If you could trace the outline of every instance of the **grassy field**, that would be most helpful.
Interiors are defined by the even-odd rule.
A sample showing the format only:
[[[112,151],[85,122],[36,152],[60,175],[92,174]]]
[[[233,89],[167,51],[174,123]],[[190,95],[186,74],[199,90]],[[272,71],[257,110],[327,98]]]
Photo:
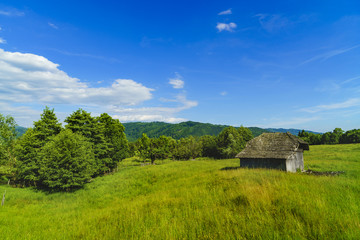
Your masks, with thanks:
[[[297,173],[288,173],[274,170],[252,169],[240,169],[238,159],[221,160],[171,161],[158,162],[155,166],[149,165],[143,166],[133,159],[128,159],[121,163],[117,173],[95,179],[84,188],[73,193],[61,193],[49,194],[31,189],[17,189],[4,185],[0,186],[0,195],[6,191],[5,205],[0,208],[0,239],[7,239],[360,239],[360,144],[329,146],[311,146],[310,151],[305,153],[305,168],[320,171],[346,171],[341,176],[315,176]]]

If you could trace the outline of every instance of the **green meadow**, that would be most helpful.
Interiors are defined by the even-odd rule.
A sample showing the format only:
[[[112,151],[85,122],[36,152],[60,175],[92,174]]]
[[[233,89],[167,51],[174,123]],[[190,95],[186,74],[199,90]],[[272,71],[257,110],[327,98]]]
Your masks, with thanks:
[[[156,161],[156,165],[143,165],[136,159],[126,159],[119,164],[118,171],[103,177],[96,178],[82,189],[71,193],[48,193],[29,188],[15,188],[5,185],[0,186],[1,197],[6,190],[5,206],[0,207],[0,239],[7,239],[360,239],[360,144],[332,145],[311,146],[309,151],[304,154],[305,168],[320,171],[346,171],[338,176],[317,176],[300,173],[288,173],[275,170],[255,169],[240,169],[238,159],[219,160],[199,159],[192,161]]]

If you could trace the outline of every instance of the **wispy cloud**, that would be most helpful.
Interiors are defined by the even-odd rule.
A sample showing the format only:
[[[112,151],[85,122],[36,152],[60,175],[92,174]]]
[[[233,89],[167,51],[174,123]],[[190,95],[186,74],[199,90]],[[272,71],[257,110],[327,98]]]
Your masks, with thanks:
[[[226,96],[228,93],[225,91],[223,91],[219,94],[222,96]]]
[[[343,49],[339,49],[333,50],[320,54],[302,62],[300,65],[303,65],[311,62],[316,61],[318,60],[322,62],[327,60],[338,55],[343,54],[359,47],[360,47],[360,44],[347,48]]]
[[[288,18],[283,16],[279,14],[256,14],[255,17],[257,17],[262,28],[269,32],[273,32],[277,30],[281,29],[291,24],[291,22]]]
[[[346,80],[340,83],[342,84],[346,84],[352,82],[356,80],[359,80],[360,78],[360,76],[356,76],[358,77],[354,77]]]
[[[335,103],[324,105],[320,105],[312,107],[304,108],[300,109],[300,111],[311,113],[315,113],[320,112],[332,110],[345,109],[353,107],[360,106],[360,98],[353,98],[339,103]]]
[[[0,44],[5,44],[6,42],[6,40],[0,37]]]
[[[219,32],[226,31],[233,32],[234,30],[235,28],[236,30],[237,25],[235,23],[231,22],[232,23],[217,23],[216,29],[217,28]]]
[[[217,14],[220,15],[228,15],[232,14],[232,12],[231,7],[230,9],[223,11]]]
[[[12,10],[0,10],[0,15],[7,16],[24,16],[25,14],[24,12],[14,9],[10,9]]]
[[[54,29],[58,29],[58,26],[50,22],[48,22],[48,25]]]
[[[181,89],[183,88],[185,83],[184,82],[182,79],[182,77],[179,73],[175,73],[176,77],[174,78],[170,78],[169,81],[169,85],[170,83],[173,87],[173,88],[177,89]]]

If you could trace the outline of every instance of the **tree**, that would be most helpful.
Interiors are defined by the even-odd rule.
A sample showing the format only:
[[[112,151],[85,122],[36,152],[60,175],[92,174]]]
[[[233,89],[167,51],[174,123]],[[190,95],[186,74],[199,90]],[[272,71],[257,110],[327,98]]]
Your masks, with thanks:
[[[341,135],[340,139],[340,143],[360,143],[360,129],[355,129],[347,131],[345,133]]]
[[[104,125],[104,132],[105,140],[107,141],[109,149],[109,155],[112,160],[112,164],[111,164],[110,168],[114,168],[117,163],[128,157],[129,153],[129,147],[128,142],[124,133],[125,129],[118,119],[114,119],[106,113],[102,113],[97,119],[99,123]]]
[[[38,140],[42,142],[43,146],[52,136],[59,134],[62,129],[61,122],[60,124],[54,112],[54,109],[50,109],[46,106],[41,115],[40,121],[34,122],[34,126],[33,129],[37,136],[36,136]]]
[[[217,140],[218,149],[221,158],[234,158],[236,154],[240,152],[241,150],[245,148],[246,143],[242,136],[240,134],[234,127],[227,127],[218,135]]]
[[[320,141],[324,144],[330,144],[332,143],[331,138],[331,134],[332,136],[331,132],[327,132],[322,135],[322,140]]]
[[[247,142],[254,138],[254,137],[250,129],[242,126],[239,129],[238,127],[238,131],[240,135],[243,139],[246,143]]]
[[[207,157],[218,158],[219,156],[219,154],[217,149],[216,136],[206,135],[199,138],[202,146],[202,156]]]
[[[39,121],[34,122],[34,127],[27,130],[25,134],[21,138],[16,146],[17,166],[17,180],[21,182],[27,186],[37,186],[39,182],[39,167],[40,169],[39,160],[40,156],[39,155],[42,149],[49,140],[58,134],[59,134],[62,128],[55,114],[53,108],[51,111],[47,106],[43,111],[43,112]]]
[[[138,150],[141,158],[145,163],[146,159],[150,158],[150,147],[151,141],[149,137],[144,133],[143,133],[141,138],[137,141]]]
[[[161,160],[165,159],[170,158],[175,147],[176,142],[173,138],[161,135],[159,138],[151,138],[150,141],[150,155],[151,163],[154,164],[155,159],[161,159]]]
[[[91,114],[81,109],[79,109],[66,118],[65,121],[67,123],[66,128],[72,130],[73,133],[77,133],[82,135],[88,139],[88,141],[92,143],[93,151],[94,151],[97,169],[96,174],[98,175],[110,171],[114,165],[109,153],[111,149],[109,149],[109,144],[106,140],[104,135],[105,129],[104,123],[97,121],[97,119],[92,117]]]
[[[201,146],[201,142],[196,140],[193,136],[192,136],[185,138],[180,138],[182,139],[178,140],[173,154],[175,159],[182,160],[188,160],[192,158],[193,159],[200,156],[201,154],[202,147]]]
[[[14,155],[14,149],[16,137],[16,131],[15,129],[16,123],[13,117],[9,116],[4,116],[0,113],[0,165],[4,165],[1,169],[0,176],[5,181],[14,176],[15,172],[15,167],[16,159]]]
[[[50,140],[43,148],[40,155],[40,164],[39,175],[42,185],[52,190],[70,191],[70,190],[82,187],[85,183],[89,181],[96,170],[95,163],[95,157],[91,145],[84,136],[72,132],[72,131],[68,129],[61,132]]]
[[[16,180],[21,182],[25,186],[37,186],[39,178],[39,153],[42,146],[40,142],[37,138],[35,131],[30,127],[25,133],[19,140],[16,145],[15,150],[17,162],[16,163],[17,168],[16,171]]]
[[[16,123],[13,117],[9,116],[4,116],[0,113],[0,165],[12,165],[14,161],[14,154],[13,150],[16,137],[16,131],[15,129]]]

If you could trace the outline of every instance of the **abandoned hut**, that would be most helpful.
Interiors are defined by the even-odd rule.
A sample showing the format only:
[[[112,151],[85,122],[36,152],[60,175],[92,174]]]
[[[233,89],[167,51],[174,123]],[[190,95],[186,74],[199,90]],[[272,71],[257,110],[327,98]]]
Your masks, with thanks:
[[[304,170],[303,150],[309,150],[309,144],[295,136],[289,133],[264,133],[253,139],[248,142],[245,149],[236,155],[236,158],[240,158],[240,167],[257,168],[267,168],[278,169],[291,172],[295,172],[298,170]]]

